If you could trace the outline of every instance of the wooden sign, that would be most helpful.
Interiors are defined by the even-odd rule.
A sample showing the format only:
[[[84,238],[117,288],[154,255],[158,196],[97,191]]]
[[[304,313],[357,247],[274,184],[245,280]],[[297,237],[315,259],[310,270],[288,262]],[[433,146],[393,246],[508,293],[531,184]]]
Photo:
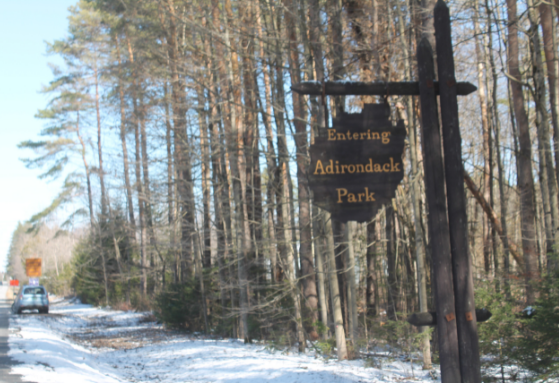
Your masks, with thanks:
[[[30,259],[26,259],[26,275],[29,277],[39,277],[42,275],[41,264],[41,259],[39,258],[28,258]]]
[[[344,113],[333,120],[333,126],[315,138],[315,142],[310,148],[309,186],[313,193],[313,200],[316,205],[330,212],[334,218],[342,222],[353,221],[364,222],[370,220],[382,205],[390,202],[395,195],[395,191],[404,174],[402,157],[406,132],[402,119],[394,127],[390,120],[390,109],[388,104],[365,104],[361,113],[348,114]]]

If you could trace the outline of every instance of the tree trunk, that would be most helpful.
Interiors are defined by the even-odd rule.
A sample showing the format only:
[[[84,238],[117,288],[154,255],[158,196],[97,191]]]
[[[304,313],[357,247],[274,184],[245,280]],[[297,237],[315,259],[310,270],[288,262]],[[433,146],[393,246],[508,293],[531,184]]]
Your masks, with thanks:
[[[478,20],[479,15],[478,4],[477,0],[474,3],[474,16],[473,20],[475,39],[475,50],[477,62],[478,94],[480,104],[481,114],[483,145],[483,151],[482,149],[484,163],[483,172],[483,196],[486,201],[490,201],[491,185],[491,147],[490,122],[488,112],[486,95],[485,62],[485,50],[481,41],[482,36]],[[483,241],[483,249],[484,267],[486,275],[489,275],[491,267],[491,237],[490,233],[491,229],[488,218],[484,215],[483,218],[483,231],[482,235]]]
[[[97,135],[98,157],[99,166],[98,173],[100,182],[101,196],[101,220],[104,221],[107,217],[107,202],[104,178],[103,160],[102,151],[102,142],[100,106],[99,81],[99,76],[98,71],[97,64],[94,64],[94,75],[95,97],[96,120],[97,122]]]
[[[388,289],[387,287],[388,298],[387,315],[390,320],[397,320],[398,303],[398,284],[396,258],[397,257],[396,250],[396,238],[394,224],[394,209],[391,203],[385,206],[386,222],[385,228],[386,242],[386,251],[388,275]]]
[[[226,58],[228,85],[228,100],[231,116],[231,125],[226,127],[225,133],[229,157],[229,161],[233,183],[233,192],[235,207],[237,250],[237,264],[241,329],[241,334],[246,344],[251,342],[249,333],[248,320],[249,301],[248,290],[249,286],[247,264],[247,257],[251,250],[250,230],[246,208],[246,196],[243,183],[246,178],[246,167],[242,137],[244,128],[241,121],[241,114],[236,102],[241,98],[240,92],[241,88],[238,64],[238,57],[236,51],[232,46],[233,39],[229,34],[228,26],[233,19],[233,15],[230,1],[226,0],[225,5],[226,16],[224,41],[226,49]]]
[[[532,153],[528,119],[524,105],[524,97],[521,83],[522,79],[519,67],[519,53],[517,7],[516,0],[507,0],[508,26],[508,67],[510,75],[509,81],[512,93],[515,117],[519,135],[519,143],[517,179],[520,198],[520,206],[522,241],[525,264],[525,278],[526,300],[527,304],[535,304],[536,292],[530,282],[539,278],[538,259],[536,246],[534,192],[534,184],[531,166]]]
[[[207,133],[208,129],[208,123],[205,108],[205,104],[206,100],[202,89],[198,86],[199,118],[200,146],[202,157],[201,165],[202,179],[202,193],[203,215],[202,241],[201,245],[202,261],[202,266],[206,269],[211,268],[211,229],[210,206],[210,181],[211,177],[210,164],[210,153]]]
[[[312,323],[318,321],[318,305],[312,246],[310,194],[307,171],[309,163],[308,148],[308,135],[306,127],[307,114],[306,105],[298,93],[292,92],[295,133],[297,172],[298,189],[300,250],[302,291],[308,313],[307,319],[311,322],[309,333],[312,340],[318,339],[318,335]],[[297,49],[296,27],[294,18],[297,8],[293,1],[283,0],[287,9],[285,13],[287,34],[289,42],[289,50],[288,59],[292,85],[299,83],[301,79],[299,56]]]
[[[371,316],[375,316],[379,315],[379,299],[378,295],[377,266],[377,255],[378,239],[376,226],[378,225],[375,219],[367,224],[367,250],[366,254],[367,260],[367,286],[366,290],[367,310],[367,315]]]
[[[180,55],[178,46],[176,24],[177,17],[175,11],[174,0],[166,0],[166,8],[170,15],[168,31],[165,31],[168,46],[169,62],[171,74],[172,94],[173,124],[175,131],[175,160],[178,177],[178,190],[180,197],[181,229],[181,280],[185,281],[191,277],[193,272],[192,235],[194,228],[194,197],[189,142],[186,135],[186,115],[187,111],[184,80],[181,76],[179,69],[180,65]]]
[[[125,108],[126,102],[124,96],[124,87],[122,79],[123,75],[119,40],[115,38],[114,42],[117,48],[118,66],[119,69],[118,86],[120,106],[120,118],[121,116],[120,135],[121,143],[123,154],[123,164],[126,193],[127,206],[130,224],[132,228],[130,237],[131,241],[135,241],[134,229],[136,225],[134,213],[134,207],[132,199],[133,194],[131,186],[129,174],[128,153],[126,135],[126,117]]]
[[[416,124],[412,97],[405,97],[406,111],[406,115],[404,118],[409,133],[411,174],[412,178],[410,184],[412,204],[414,231],[415,253],[417,268],[417,278],[420,312],[428,312],[427,288],[427,284],[425,264],[425,249],[423,239],[421,220],[422,213],[421,208],[421,185],[422,181],[421,172],[418,166],[418,149]],[[405,80],[408,81],[413,78],[409,52],[406,42],[406,32],[403,15],[401,14],[400,7],[397,7],[398,24],[401,46],[404,53],[404,58]],[[427,370],[432,369],[430,341],[428,336],[424,336],[422,342],[423,368]],[[423,333],[427,331],[427,327],[422,327],[418,330]]]
[[[175,210],[174,199],[174,184],[173,180],[174,176],[172,134],[173,130],[170,119],[167,82],[164,85],[164,103],[165,113],[166,135],[167,165],[167,198],[168,220],[170,235],[170,252],[173,256],[174,264],[174,282],[178,284],[179,278],[180,261],[177,259],[176,242]]]
[[[558,73],[556,32],[554,26],[553,10],[547,2],[540,2],[538,7],[540,16],[540,23],[542,27],[543,37],[543,47],[545,54],[547,72],[547,76],[550,96],[551,118],[553,130],[555,161],[556,179],[559,179],[559,98],[559,84]]]
[[[318,293],[320,309],[320,319],[324,325],[329,327],[328,314],[328,307],[326,295],[325,272],[326,272],[325,267],[326,267],[323,254],[328,250],[324,248],[324,233],[320,230],[324,230],[323,213],[317,209],[319,208],[313,207],[313,216],[316,217],[313,223],[314,245],[314,250],[318,280]],[[324,340],[328,338],[329,334],[326,332],[321,336]]]
[[[358,334],[357,307],[357,292],[355,280],[355,265],[354,232],[354,227],[355,223],[350,221],[346,226],[346,240],[348,248],[347,255],[347,262],[348,268],[346,273],[348,282],[348,302],[349,332],[350,336],[355,345],[357,341]]]
[[[556,259],[558,253],[555,247],[559,240],[559,232],[557,229],[559,225],[559,212],[557,198],[557,186],[550,143],[550,129],[547,108],[547,100],[544,75],[544,69],[541,54],[541,46],[535,9],[531,8],[528,12],[531,26],[530,33],[532,63],[533,75],[535,87],[535,99],[537,114],[536,121],[536,125],[538,133],[538,149],[540,160],[540,183],[544,204],[546,240],[547,244],[545,254],[550,253],[554,255],[549,259]],[[528,4],[532,7],[534,3],[530,0]]]
[[[330,291],[334,321],[337,353],[338,360],[344,360],[348,358],[342,311],[342,306],[340,296],[340,291],[338,283],[336,262],[335,258],[334,235],[332,228],[332,220],[329,212],[324,212],[325,230],[327,245],[327,249],[329,276]]]

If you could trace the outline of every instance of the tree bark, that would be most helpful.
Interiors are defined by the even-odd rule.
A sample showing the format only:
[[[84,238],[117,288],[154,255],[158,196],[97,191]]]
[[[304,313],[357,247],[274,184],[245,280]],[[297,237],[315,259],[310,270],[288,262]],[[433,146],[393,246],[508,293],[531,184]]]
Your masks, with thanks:
[[[483,196],[486,201],[490,201],[491,185],[491,147],[490,122],[488,114],[486,91],[486,82],[485,75],[486,71],[485,64],[485,50],[480,40],[482,36],[478,21],[479,15],[479,11],[478,0],[474,2],[474,16],[473,20],[475,39],[475,50],[477,62],[478,91],[477,92],[480,104],[481,114],[483,145],[483,151],[482,149],[484,163],[483,172]],[[489,275],[491,267],[491,239],[489,222],[487,217],[483,215],[483,231],[482,235],[483,241],[483,249],[484,267],[486,275]]]
[[[334,239],[332,227],[332,220],[329,212],[324,212],[325,228],[327,247],[330,292],[332,304],[332,308],[334,320],[336,344],[338,360],[344,360],[348,358],[342,311],[342,306],[340,296],[340,291],[338,283],[336,262],[335,257],[336,257],[334,243]]]
[[[547,108],[547,98],[545,85],[543,61],[541,54],[541,43],[539,34],[536,11],[533,7],[533,0],[528,0],[530,8],[528,12],[531,26],[530,31],[531,50],[533,75],[535,87],[535,99],[537,112],[536,125],[538,133],[538,149],[540,160],[540,183],[544,204],[546,239],[547,244],[545,254],[550,253],[554,255],[549,259],[556,260],[558,253],[555,245],[559,242],[559,232],[557,229],[559,225],[559,210],[557,197],[557,181],[555,175],[551,146],[549,119]]]
[[[520,210],[523,253],[525,262],[525,278],[526,300],[527,304],[535,304],[536,292],[530,282],[539,278],[538,259],[536,245],[534,193],[534,184],[531,166],[532,153],[528,119],[524,104],[524,97],[521,84],[522,80],[519,65],[518,22],[516,0],[507,0],[508,28],[508,58],[509,81],[512,93],[515,119],[518,129],[519,143],[517,179],[521,206]]]
[[[548,82],[550,98],[551,119],[553,130],[555,161],[556,179],[559,179],[559,91],[559,87],[557,53],[556,31],[555,31],[553,10],[548,3],[541,1],[538,6],[540,17],[540,22],[543,34],[543,47],[545,55]]]
[[[299,216],[299,252],[301,264],[301,274],[302,292],[308,312],[308,318],[310,325],[309,334],[313,340],[318,339],[318,335],[312,323],[318,321],[318,304],[312,247],[310,192],[307,175],[309,166],[307,120],[306,106],[302,96],[292,91],[292,96],[295,134],[298,192]],[[284,0],[286,21],[289,44],[289,52],[288,57],[290,77],[292,85],[299,83],[301,79],[299,54],[297,50],[296,24],[295,19],[297,7],[294,1]]]
[[[356,344],[358,335],[357,306],[357,290],[355,280],[355,255],[353,239],[354,239],[354,228],[355,222],[349,221],[346,226],[346,240],[348,248],[347,255],[347,262],[348,268],[347,272],[348,288],[348,307],[349,327],[350,328],[349,333],[354,344]]]

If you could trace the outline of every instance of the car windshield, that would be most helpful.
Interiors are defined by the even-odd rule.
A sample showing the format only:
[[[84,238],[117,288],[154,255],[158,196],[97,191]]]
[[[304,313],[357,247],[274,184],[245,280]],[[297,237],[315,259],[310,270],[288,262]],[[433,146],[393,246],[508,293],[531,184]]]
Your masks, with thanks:
[[[44,289],[40,287],[33,287],[29,288],[25,288],[23,294],[26,295],[38,294],[39,295],[44,295],[45,293]]]

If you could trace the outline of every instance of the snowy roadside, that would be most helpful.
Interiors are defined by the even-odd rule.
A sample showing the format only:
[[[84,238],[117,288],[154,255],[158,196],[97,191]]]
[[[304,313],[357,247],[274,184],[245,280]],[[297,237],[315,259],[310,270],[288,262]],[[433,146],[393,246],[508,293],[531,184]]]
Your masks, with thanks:
[[[279,383],[305,382],[311,383],[388,382],[433,382],[429,374],[415,364],[413,377],[410,364],[395,360],[385,360],[382,369],[366,367],[361,360],[339,362],[316,357],[313,351],[302,354],[274,351],[262,345],[246,345],[236,340],[206,340],[168,331],[155,323],[146,320],[146,314],[99,309],[87,305],[63,303],[51,306],[51,314],[47,316],[32,314],[10,317],[10,356],[23,364],[13,367],[13,372],[23,375],[26,379],[40,383],[90,382],[94,383],[133,382],[233,382],[253,383],[265,381]]]

